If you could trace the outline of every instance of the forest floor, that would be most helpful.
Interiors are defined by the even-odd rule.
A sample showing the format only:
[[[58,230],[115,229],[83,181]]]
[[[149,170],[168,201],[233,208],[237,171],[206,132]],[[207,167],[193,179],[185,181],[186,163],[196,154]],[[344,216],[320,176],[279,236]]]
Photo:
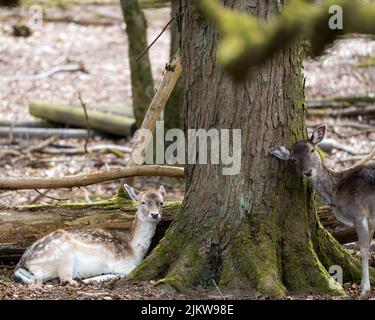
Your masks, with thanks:
[[[126,36],[122,28],[122,19],[119,5],[111,3],[104,5],[79,5],[49,8],[42,29],[33,31],[31,37],[13,37],[11,28],[18,23],[24,23],[28,18],[26,10],[0,10],[0,119],[14,122],[31,119],[28,110],[29,101],[44,100],[67,104],[79,104],[77,93],[81,92],[88,107],[108,104],[131,105],[131,89],[127,42]],[[366,96],[375,97],[375,65],[367,62],[375,56],[375,39],[353,35],[353,37],[340,40],[327,50],[327,55],[315,60],[306,59],[304,66],[306,81],[306,100],[312,100],[354,96]],[[0,282],[0,298],[7,299],[186,299],[194,298],[224,299],[215,287],[190,291],[183,294],[167,292],[154,288],[150,283],[131,283],[125,288],[115,289],[113,283],[74,286],[59,285],[55,282],[39,287],[28,287],[17,284]],[[16,157],[0,158],[0,177],[59,176],[122,167],[127,160],[117,154],[107,153],[52,156],[41,153],[28,157]],[[375,148],[375,131],[342,126],[348,119],[309,116],[306,124],[311,128],[322,123],[329,123],[328,137],[346,146],[346,151],[336,147],[327,155],[326,162],[329,167],[336,169],[350,166],[360,156]],[[51,197],[68,197],[70,202],[100,200],[115,195],[119,182],[110,182],[71,190],[42,190]],[[150,50],[153,75],[157,85],[169,56],[169,31],[168,29]],[[57,201],[44,197],[33,190],[0,192],[0,205],[20,205],[36,203],[53,203]],[[138,178],[135,187],[155,187],[161,183],[165,184],[168,199],[182,199],[184,190],[183,182],[171,179],[151,178]],[[148,25],[148,40],[154,39],[171,17],[169,8],[145,9]],[[72,63],[81,63],[87,72],[63,72],[43,80],[12,80],[12,77],[37,74],[48,70],[57,65]],[[0,139],[2,151],[16,147],[26,148],[32,145],[38,145],[42,140],[25,138],[16,141],[11,135]],[[113,143],[124,146],[130,146],[130,139],[96,136],[90,140],[89,145]],[[225,292],[226,298],[246,298],[267,299],[271,297],[256,296],[253,292]],[[84,139],[59,139],[57,145],[83,146]],[[309,295],[299,296],[292,295],[284,299],[342,299],[342,297],[314,296]],[[358,287],[354,284],[344,284],[350,298],[358,298]],[[350,119],[353,122],[373,126],[375,120],[364,116]],[[4,266],[0,271],[0,275],[9,276],[12,269]],[[56,21],[56,17],[64,17],[77,22]],[[367,66],[359,67],[360,62]],[[375,298],[375,291],[370,295]]]

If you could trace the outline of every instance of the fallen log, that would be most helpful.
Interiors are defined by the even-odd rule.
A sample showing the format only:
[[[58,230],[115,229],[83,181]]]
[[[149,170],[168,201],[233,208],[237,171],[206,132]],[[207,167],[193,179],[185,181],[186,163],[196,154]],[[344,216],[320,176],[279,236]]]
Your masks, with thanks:
[[[14,128],[15,127],[34,128],[53,128],[56,126],[55,125],[49,122],[41,120],[33,120],[27,121],[15,122],[7,120],[0,120],[0,127],[10,127]]]
[[[84,68],[83,64],[70,64],[68,65],[61,65],[52,67],[51,69],[41,73],[33,75],[17,75],[7,78],[6,77],[6,81],[31,81],[42,80],[52,76],[53,75],[57,73],[64,72],[87,72]]]
[[[375,115],[375,105],[361,105],[363,104],[359,105],[337,109],[308,109],[308,116],[324,117],[328,116],[335,117],[346,117]]]
[[[79,203],[48,205],[35,205],[19,207],[0,207],[0,262],[7,264],[17,262],[26,248],[38,239],[49,233],[58,229],[73,230],[92,228],[103,228],[114,232],[119,231],[129,231],[132,225],[137,206],[127,199],[121,193],[108,200],[92,203]],[[163,210],[163,219],[158,225],[150,250],[158,243],[173,220],[181,202],[171,202],[166,204]]]
[[[116,154],[120,154],[129,153],[131,152],[131,148],[124,146],[117,145],[111,144],[97,144],[99,145],[88,146],[87,149],[88,152],[103,151],[109,151]],[[82,154],[86,153],[83,147],[80,147],[76,146],[78,147],[62,148],[54,147],[46,148],[41,151],[42,153],[55,155],[58,154],[64,154],[71,155]]]
[[[325,109],[328,108],[344,108],[358,104],[363,103],[367,104],[371,104],[375,103],[375,97],[367,95],[368,96],[356,96],[338,97],[330,99],[307,100],[306,103],[307,108]]]
[[[119,194],[112,198],[104,201],[91,203],[79,203],[44,205],[35,205],[15,207],[0,207],[0,262],[7,264],[16,263],[19,259],[26,248],[35,241],[46,234],[58,229],[72,230],[77,229],[98,228],[102,228],[114,231],[128,231],[132,224],[136,210],[136,205],[126,198],[121,188]],[[322,207],[317,210],[321,221],[325,228],[329,230],[336,239],[341,243],[349,243],[357,240],[356,234],[354,229],[345,226],[337,221],[329,207]],[[181,201],[168,202],[163,210],[163,220],[159,224],[150,249],[151,251],[164,235],[166,230],[174,220],[177,213],[180,207]]]
[[[87,131],[83,129],[74,129],[52,128],[36,128],[14,127],[0,127],[0,137],[10,137],[21,139],[39,138],[42,139],[48,138],[54,136],[61,138],[85,138],[87,135]]]
[[[184,168],[180,167],[153,165],[146,165],[142,166],[135,166],[98,172],[60,177],[45,177],[11,178],[0,178],[0,190],[14,190],[37,189],[70,188],[84,186],[130,177],[139,176],[160,176],[182,178],[184,177]]]
[[[86,129],[87,125],[85,114],[83,108],[80,106],[68,106],[42,101],[35,101],[30,103],[29,108],[29,113],[35,117],[57,123],[60,123]],[[134,118],[126,116],[121,116],[101,111],[91,110],[87,110],[90,128],[102,131],[108,133],[121,136],[131,136],[135,129],[135,122]]]
[[[357,235],[355,230],[353,227],[349,227],[338,221],[333,213],[331,207],[325,206],[317,209],[318,216],[322,224],[333,236],[339,243],[343,244],[352,242],[357,241]]]

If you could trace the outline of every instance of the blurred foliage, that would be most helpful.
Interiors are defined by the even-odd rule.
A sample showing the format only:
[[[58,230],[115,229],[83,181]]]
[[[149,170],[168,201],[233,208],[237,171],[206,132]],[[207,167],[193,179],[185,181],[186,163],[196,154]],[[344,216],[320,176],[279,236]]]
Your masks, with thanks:
[[[20,0],[0,0],[0,6],[11,7],[19,6],[20,4]]]
[[[203,14],[217,26],[222,36],[222,40],[218,52],[218,58],[225,70],[238,80],[244,80],[252,68],[261,65],[278,52],[287,47],[294,41],[302,36],[309,41],[312,56],[317,56],[321,54],[326,46],[333,42],[338,36],[348,33],[354,33],[375,34],[375,5],[356,0],[324,0],[319,6],[307,0],[289,0],[284,7],[278,0],[280,14],[274,16],[267,21],[258,19],[246,13],[226,8],[217,0],[196,0],[196,4]],[[330,29],[328,23],[333,14],[329,13],[329,9],[332,5],[341,6],[343,13],[343,29]]]
[[[64,8],[69,7],[74,5],[85,4],[97,4],[99,3],[104,5],[107,4],[119,4],[119,0],[21,0],[23,6],[28,7],[34,5],[38,5],[45,8],[52,7],[59,7]],[[140,0],[140,4],[142,8],[152,8],[165,7],[170,5],[170,0]]]

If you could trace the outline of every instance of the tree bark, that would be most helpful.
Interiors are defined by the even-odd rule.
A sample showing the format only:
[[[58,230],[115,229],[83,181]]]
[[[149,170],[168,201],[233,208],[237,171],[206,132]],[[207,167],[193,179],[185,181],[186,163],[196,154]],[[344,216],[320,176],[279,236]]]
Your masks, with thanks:
[[[145,114],[154,95],[154,84],[151,70],[151,66],[148,52],[147,51],[140,61],[136,61],[136,60],[147,46],[147,22],[140,6],[138,0],[121,0],[122,13],[126,24],[126,30],[128,38],[128,49],[131,73],[132,93],[134,114],[136,121],[136,126],[140,128]]]
[[[251,288],[263,294],[279,296],[287,292],[343,294],[342,288],[330,289],[328,268],[333,265],[339,265],[344,269],[344,280],[360,280],[360,262],[349,255],[329,233],[324,230],[315,213],[312,192],[293,164],[279,161],[268,154],[269,148],[279,145],[289,145],[295,141],[306,137],[302,65],[302,50],[299,42],[275,55],[246,82],[234,83],[225,75],[216,59],[219,36],[216,28],[199,15],[191,1],[183,0],[182,40],[182,63],[185,67],[184,88],[185,128],[211,128],[242,129],[242,162],[241,171],[238,175],[222,176],[223,165],[185,165],[186,192],[182,207],[173,224],[157,247],[128,278],[135,280],[158,280],[155,284],[171,286],[180,290],[192,287],[210,285],[214,279],[221,290]],[[248,12],[261,18],[268,18],[278,12],[276,2],[260,0],[255,8],[253,1],[239,1],[229,0],[224,2],[229,7]]]

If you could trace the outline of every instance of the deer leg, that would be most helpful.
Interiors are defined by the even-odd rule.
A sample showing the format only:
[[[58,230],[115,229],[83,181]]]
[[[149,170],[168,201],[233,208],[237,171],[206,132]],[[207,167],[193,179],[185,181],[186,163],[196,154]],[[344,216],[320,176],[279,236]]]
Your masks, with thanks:
[[[371,241],[371,237],[367,217],[366,217],[356,225],[356,228],[360,250],[362,262],[362,269],[361,292],[361,296],[365,295],[370,289],[369,272],[369,250]]]
[[[74,266],[75,258],[74,253],[69,253],[71,254],[66,254],[65,258],[60,261],[60,265],[58,267],[58,273],[60,280],[61,283],[66,281],[70,283],[68,284],[74,285],[78,284],[77,281],[73,280],[74,272]]]

